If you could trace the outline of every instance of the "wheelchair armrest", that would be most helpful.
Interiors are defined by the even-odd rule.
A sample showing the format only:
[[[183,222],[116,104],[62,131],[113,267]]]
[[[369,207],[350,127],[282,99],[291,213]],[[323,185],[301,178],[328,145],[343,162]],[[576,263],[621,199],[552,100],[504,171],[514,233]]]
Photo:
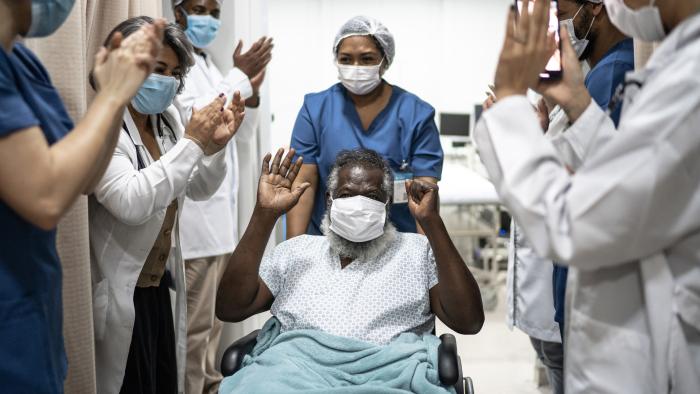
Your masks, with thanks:
[[[260,330],[256,330],[252,332],[236,341],[227,348],[224,353],[221,362],[221,372],[224,377],[231,376],[241,368],[241,364],[245,355],[250,354],[257,343],[257,337]]]
[[[464,390],[463,390],[465,394],[474,394],[474,388],[472,379],[470,377],[466,377],[465,379],[464,377]]]
[[[445,386],[455,386],[461,378],[461,367],[457,351],[457,346],[455,337],[450,334],[442,334],[440,338],[441,343],[438,347],[438,372],[440,380]]]

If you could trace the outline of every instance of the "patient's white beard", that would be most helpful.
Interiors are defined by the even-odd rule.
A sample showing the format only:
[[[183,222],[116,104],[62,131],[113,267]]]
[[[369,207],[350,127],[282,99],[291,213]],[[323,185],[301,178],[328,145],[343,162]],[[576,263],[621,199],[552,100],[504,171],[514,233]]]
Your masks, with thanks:
[[[330,229],[330,213],[327,209],[321,224],[321,231],[328,239],[331,251],[335,252],[340,256],[362,261],[369,261],[378,257],[395,240],[397,231],[392,223],[387,219],[384,226],[384,233],[379,237],[370,241],[359,243],[352,242],[338,235]]]

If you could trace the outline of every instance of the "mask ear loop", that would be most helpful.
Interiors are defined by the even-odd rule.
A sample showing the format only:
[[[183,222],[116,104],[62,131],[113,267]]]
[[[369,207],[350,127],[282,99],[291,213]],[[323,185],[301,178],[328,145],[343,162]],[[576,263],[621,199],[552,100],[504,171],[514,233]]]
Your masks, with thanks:
[[[590,26],[586,34],[583,39],[586,40],[589,35],[592,29],[592,27],[595,21],[597,16],[594,16]]]
[[[596,16],[594,16],[592,21],[590,25],[588,30],[583,38],[580,39],[582,40],[586,40],[588,36],[589,35],[596,18]],[[583,4],[572,18],[572,23],[583,8],[584,8],[585,4]],[[574,30],[574,32],[573,31],[575,37],[576,34]],[[654,1],[656,0],[652,0],[652,2]]]

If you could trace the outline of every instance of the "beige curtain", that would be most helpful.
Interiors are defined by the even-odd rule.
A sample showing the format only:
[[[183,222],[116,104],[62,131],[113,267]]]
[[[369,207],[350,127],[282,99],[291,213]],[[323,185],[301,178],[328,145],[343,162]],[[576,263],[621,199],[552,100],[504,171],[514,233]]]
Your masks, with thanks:
[[[72,118],[77,122],[85,112],[92,93],[87,82],[87,75],[92,66],[94,55],[110,30],[117,24],[128,17],[140,15],[159,16],[163,14],[159,1],[149,0],[77,0],[69,18],[59,31],[47,38],[26,40],[26,45],[36,53],[48,70],[54,84],[58,89]],[[57,245],[62,264],[63,276],[64,335],[69,367],[65,388],[65,393],[92,393],[96,392],[90,267],[89,254],[89,239],[86,197],[81,197],[58,226]]]

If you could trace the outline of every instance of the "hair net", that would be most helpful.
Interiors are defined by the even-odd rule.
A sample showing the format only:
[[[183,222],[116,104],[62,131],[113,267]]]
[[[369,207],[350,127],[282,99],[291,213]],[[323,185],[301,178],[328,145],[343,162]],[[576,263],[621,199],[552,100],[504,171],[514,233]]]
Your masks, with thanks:
[[[342,40],[348,37],[362,35],[371,35],[379,42],[385,55],[387,65],[391,64],[395,55],[395,46],[394,37],[384,25],[376,19],[364,16],[358,16],[349,20],[342,26],[335,39],[333,50],[337,56],[338,48]]]

